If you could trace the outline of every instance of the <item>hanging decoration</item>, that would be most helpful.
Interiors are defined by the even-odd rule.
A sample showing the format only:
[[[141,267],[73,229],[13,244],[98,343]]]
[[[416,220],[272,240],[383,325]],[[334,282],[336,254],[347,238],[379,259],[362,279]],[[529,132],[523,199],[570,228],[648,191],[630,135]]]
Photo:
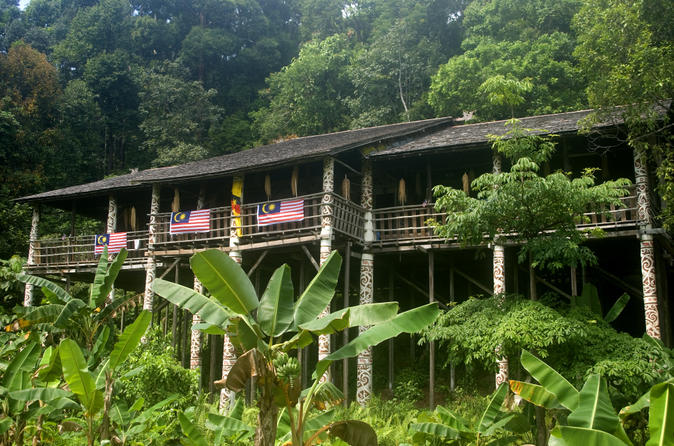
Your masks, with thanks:
[[[271,200],[271,182],[270,175],[266,173],[264,180],[264,190],[267,198],[267,202]]]
[[[342,195],[346,200],[350,200],[351,199],[350,194],[350,189],[351,189],[350,185],[350,181],[346,173],[342,182],[341,191],[342,189]]]
[[[405,205],[407,200],[406,189],[406,184],[404,178],[399,179],[398,192],[398,200],[399,204],[403,206]]]
[[[180,209],[180,193],[178,187],[174,188],[174,195],[173,200],[171,206],[172,212],[178,212]]]
[[[291,192],[295,198],[298,194],[298,184],[299,170],[298,166],[294,166],[292,171],[291,178]]]

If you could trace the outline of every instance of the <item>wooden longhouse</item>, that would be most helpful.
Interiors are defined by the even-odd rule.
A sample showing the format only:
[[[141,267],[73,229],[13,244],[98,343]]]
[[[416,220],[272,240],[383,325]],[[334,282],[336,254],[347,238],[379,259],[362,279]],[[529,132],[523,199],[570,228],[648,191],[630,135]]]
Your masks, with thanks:
[[[189,255],[208,248],[221,249],[240,262],[259,289],[279,264],[290,263],[296,286],[303,287],[331,250],[338,249],[343,257],[341,296],[333,300],[333,310],[360,302],[399,300],[403,310],[433,299],[445,304],[476,294],[490,294],[504,290],[526,294],[528,272],[518,268],[514,246],[479,246],[467,248],[436,236],[424,222],[431,217],[441,218],[432,205],[431,187],[437,183],[467,189],[471,180],[494,167],[487,135],[505,133],[504,121],[467,124],[446,117],[293,139],[184,165],[151,169],[18,199],[34,208],[27,272],[40,275],[60,275],[77,280],[92,275],[97,261],[94,251],[94,234],[76,234],[52,239],[39,236],[50,231],[39,227],[40,208],[46,205],[100,220],[100,233],[126,232],[129,255],[116,286],[144,293],[143,307],[154,311],[156,322],[180,335],[184,362],[199,368],[201,350],[197,331],[193,335],[191,354],[187,345],[192,317],[172,309],[150,291],[155,275],[198,287],[188,267]],[[614,298],[626,291],[634,297],[622,324],[634,334],[645,331],[672,344],[668,280],[672,275],[672,242],[652,218],[659,201],[654,197],[653,172],[625,144],[614,145],[621,130],[620,122],[600,125],[591,134],[579,134],[579,122],[590,112],[582,111],[523,118],[523,127],[539,129],[559,135],[557,153],[545,170],[563,170],[578,174],[584,167],[599,167],[601,179],[631,178],[635,185],[621,207],[589,215],[591,223],[584,226],[604,228],[606,237],[588,242],[599,256],[599,265],[582,272],[583,279],[599,285],[600,294]],[[433,405],[435,347],[421,353],[411,338],[399,339],[360,355],[355,364],[338,364],[331,379],[348,391],[350,368],[356,370],[356,398],[363,404],[372,392],[373,356],[380,371],[388,365],[389,388],[399,363],[413,364],[422,355],[429,357],[430,398]],[[304,199],[304,220],[260,227],[257,222],[257,205],[287,199]],[[209,232],[177,235],[169,234],[171,211],[210,209]],[[236,354],[228,340],[210,339],[207,359],[211,373],[204,372],[211,382],[228,370]],[[548,282],[539,278],[540,286],[566,296],[578,293],[579,272],[571,271]],[[357,332],[320,339],[318,351],[303,351],[309,360],[326,355],[331,345],[341,345]],[[242,184],[239,224],[232,216],[232,189]],[[33,290],[27,285],[25,305],[32,304]],[[605,143],[615,146],[610,150],[596,150]]]

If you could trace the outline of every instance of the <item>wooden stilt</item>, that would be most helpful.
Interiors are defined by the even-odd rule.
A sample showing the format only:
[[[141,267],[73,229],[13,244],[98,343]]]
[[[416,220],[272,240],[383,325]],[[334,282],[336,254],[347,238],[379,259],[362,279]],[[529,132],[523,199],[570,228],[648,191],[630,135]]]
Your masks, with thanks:
[[[577,276],[577,272],[575,267],[571,267],[570,270],[570,281],[571,295],[574,296],[578,296]]]
[[[208,388],[212,398],[215,393],[215,389],[214,382],[216,379],[216,364],[217,356],[216,343],[217,335],[208,335],[209,348],[210,352],[209,375]]]
[[[450,305],[455,302],[455,291],[454,272],[454,268],[450,266],[449,279],[449,285]],[[453,362],[450,362],[450,391],[454,392],[455,388],[455,366]]]
[[[430,410],[434,410],[435,402],[435,344],[433,340],[429,344],[429,404]],[[428,251],[428,278],[429,298],[429,302],[434,302],[434,251]]]
[[[345,250],[344,269],[343,303],[343,308],[348,308],[350,305],[349,297],[350,291],[350,270],[351,248],[351,241],[347,241]],[[342,381],[342,391],[344,395],[344,402],[343,400],[344,407],[348,407],[348,399],[349,389],[348,382],[349,374],[348,365],[349,367],[348,359],[344,359],[342,363],[343,372]],[[349,341],[349,333],[348,328],[343,331],[343,345],[346,345]]]
[[[388,345],[388,388],[391,393],[393,391],[394,375],[394,340],[389,338]],[[394,293],[395,269],[392,263],[390,270],[389,276],[388,291],[388,301],[391,302],[394,300]]]

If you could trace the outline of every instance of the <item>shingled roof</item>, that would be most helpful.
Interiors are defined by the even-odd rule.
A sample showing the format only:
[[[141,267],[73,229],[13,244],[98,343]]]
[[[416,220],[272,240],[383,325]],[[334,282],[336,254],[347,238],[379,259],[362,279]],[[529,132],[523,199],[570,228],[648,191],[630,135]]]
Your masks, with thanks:
[[[505,126],[506,120],[496,121],[472,124],[457,125],[442,129],[415,139],[407,143],[390,147],[384,150],[371,153],[368,157],[375,158],[382,158],[412,155],[420,152],[442,148],[457,148],[475,145],[482,145],[489,141],[488,135],[502,134],[506,131]],[[520,121],[525,128],[533,129],[548,133],[559,134],[579,131],[580,126],[579,122],[590,114],[592,110],[577,111],[521,118]],[[614,126],[620,122],[609,122],[593,127],[596,128]]]
[[[292,139],[247,150],[171,167],[161,170],[144,171],[139,174],[138,181],[147,182],[176,181],[213,176],[217,176],[292,163],[298,160],[307,161],[321,158],[327,155],[333,155],[348,150],[406,136],[452,123],[452,118],[436,118],[406,123],[401,123]]]

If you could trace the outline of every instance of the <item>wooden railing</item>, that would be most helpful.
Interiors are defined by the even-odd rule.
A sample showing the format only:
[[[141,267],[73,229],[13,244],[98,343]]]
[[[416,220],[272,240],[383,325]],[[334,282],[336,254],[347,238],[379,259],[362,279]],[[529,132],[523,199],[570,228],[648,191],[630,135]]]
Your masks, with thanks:
[[[97,264],[100,256],[94,253],[94,243],[95,235],[81,235],[83,236],[66,237],[55,239],[43,239],[32,242],[33,246],[33,264],[27,267],[53,267],[57,268],[93,265]],[[127,232],[127,244],[128,256],[125,264],[141,263],[144,261],[148,235],[147,231]]]
[[[426,205],[404,206],[377,209],[373,212],[375,231],[375,245],[389,245],[422,243],[426,241],[439,241],[443,239],[435,235],[433,229],[426,224],[426,220],[433,219],[442,223],[446,215],[435,210],[433,203]],[[583,214],[583,222],[578,224],[578,228],[590,228],[597,227],[607,230],[633,227],[638,223],[637,204],[635,189],[631,187],[627,196],[621,198],[622,206],[611,206],[598,212],[590,212]]]

